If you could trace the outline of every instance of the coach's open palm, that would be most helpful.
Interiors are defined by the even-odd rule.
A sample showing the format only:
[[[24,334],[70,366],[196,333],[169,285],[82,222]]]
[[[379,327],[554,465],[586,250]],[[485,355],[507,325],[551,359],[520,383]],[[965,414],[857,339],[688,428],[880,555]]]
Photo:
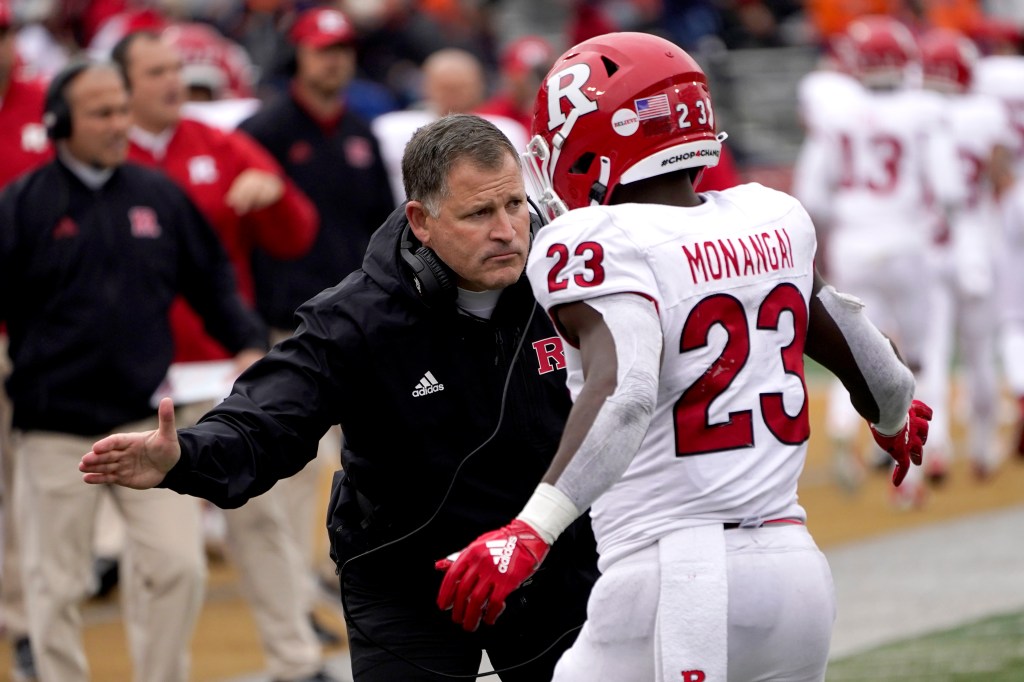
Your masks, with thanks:
[[[181,452],[176,433],[173,404],[170,398],[165,398],[159,403],[158,418],[158,429],[153,431],[115,434],[97,441],[90,452],[82,457],[79,468],[86,483],[97,484],[116,484],[137,489],[146,489],[154,487],[162,481],[166,474],[179,460]]]

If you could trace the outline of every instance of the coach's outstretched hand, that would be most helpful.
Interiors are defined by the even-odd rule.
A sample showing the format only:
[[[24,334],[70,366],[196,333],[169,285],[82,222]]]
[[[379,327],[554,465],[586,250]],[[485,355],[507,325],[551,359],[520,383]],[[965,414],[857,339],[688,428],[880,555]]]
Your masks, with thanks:
[[[92,450],[83,456],[79,465],[84,481],[91,484],[116,484],[137,489],[146,489],[154,487],[162,481],[167,473],[179,460],[181,453],[175,426],[173,403],[169,397],[160,401],[158,412],[158,429],[144,432],[113,434],[94,443]]]

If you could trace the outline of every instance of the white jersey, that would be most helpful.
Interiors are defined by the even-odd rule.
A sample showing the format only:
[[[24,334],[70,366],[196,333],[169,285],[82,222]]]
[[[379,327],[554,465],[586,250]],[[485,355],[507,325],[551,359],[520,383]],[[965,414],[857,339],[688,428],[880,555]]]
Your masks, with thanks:
[[[944,108],[947,134],[952,137],[960,164],[950,170],[966,190],[965,198],[955,213],[952,223],[952,238],[947,244],[948,258],[955,260],[949,265],[967,291],[981,294],[989,292],[994,285],[993,272],[993,261],[1001,236],[1001,219],[994,186],[987,172],[995,149],[1000,146],[1011,150],[1015,141],[1006,110],[996,98],[977,94],[948,96]]]
[[[828,128],[833,117],[863,95],[866,91],[854,77],[839,71],[824,69],[820,69],[809,72],[801,78],[797,86],[798,105],[801,118],[805,126],[811,131]]]
[[[832,142],[840,132],[836,129],[837,123],[845,120],[845,111],[858,106],[858,102],[867,95],[865,89],[853,77],[837,71],[817,70],[805,75],[798,84],[798,99],[800,115],[805,127],[805,137],[794,167],[793,182],[793,193],[813,216],[829,219],[832,211],[832,188],[826,180],[832,173]]]
[[[964,193],[963,186],[938,170],[956,167],[958,163],[951,138],[942,132],[942,100],[938,94],[922,91],[901,90],[889,92],[868,92],[840,114],[830,135],[829,169],[820,179],[832,192],[832,226],[835,242],[845,252],[853,250],[883,258],[893,253],[914,249],[923,250],[934,236],[941,208],[959,203]]]
[[[425,110],[405,110],[386,113],[375,118],[371,123],[372,130],[379,143],[383,163],[388,174],[393,196],[398,204],[406,200],[401,165],[406,145],[418,129],[438,119],[435,113]],[[502,116],[486,114],[480,116],[494,124],[511,142],[517,153],[525,152],[528,140],[527,131],[518,121]]]
[[[816,246],[815,230],[804,208],[790,196],[753,183],[703,195],[704,204],[690,208],[640,204],[593,207],[570,211],[540,230],[532,248],[527,272],[537,300],[548,310],[560,304],[629,291],[653,300],[659,312],[664,340],[657,406],[642,446],[623,476],[592,505],[592,518],[604,564],[678,529],[708,521],[753,523],[774,518],[805,518],[795,495],[809,437],[808,402],[803,376],[803,354]],[[575,400],[583,383],[579,351],[567,346],[568,386]]]
[[[972,87],[973,92],[997,98],[1005,107],[1013,132],[1014,143],[1012,147],[1016,174],[1019,178],[1024,172],[1024,56],[989,56],[979,60],[973,72]]]

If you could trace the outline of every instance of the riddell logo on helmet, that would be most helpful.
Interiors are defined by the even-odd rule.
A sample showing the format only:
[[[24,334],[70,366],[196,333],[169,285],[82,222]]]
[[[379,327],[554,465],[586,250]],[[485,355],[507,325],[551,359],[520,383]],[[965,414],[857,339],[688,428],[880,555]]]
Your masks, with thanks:
[[[715,157],[720,157],[720,150],[704,149],[698,150],[675,155],[666,159],[662,160],[661,165],[662,167],[671,165],[694,158]]]

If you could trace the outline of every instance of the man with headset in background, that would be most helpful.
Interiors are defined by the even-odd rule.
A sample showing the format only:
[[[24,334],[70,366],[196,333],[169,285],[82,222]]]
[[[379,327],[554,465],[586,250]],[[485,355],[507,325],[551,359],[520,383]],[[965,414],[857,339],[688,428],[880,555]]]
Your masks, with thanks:
[[[183,682],[188,678],[190,638],[202,604],[205,574],[197,503],[166,491],[146,492],[82,486],[72,463],[97,435],[127,428],[147,428],[155,424],[151,398],[167,373],[173,351],[168,314],[173,298],[181,293],[202,316],[211,334],[233,352],[266,349],[266,328],[241,302],[228,259],[213,232],[181,190],[161,173],[125,162],[130,118],[127,94],[119,71],[109,64],[74,63],[56,76],[46,93],[44,121],[58,158],[12,183],[0,197],[0,320],[7,322],[13,370],[6,387],[13,404],[16,503],[23,547],[23,571],[31,643],[40,679],[79,682],[88,680],[88,667],[81,639],[80,603],[90,594],[94,521],[100,496],[109,493],[126,521],[124,595],[125,625],[138,682]]]
[[[546,680],[585,616],[584,604],[596,574],[594,541],[585,515],[568,529],[530,585],[520,592],[501,625],[486,632],[466,633],[433,605],[441,577],[433,562],[521,507],[553,456],[569,407],[561,345],[549,319],[537,307],[524,274],[532,222],[517,152],[494,125],[473,115],[452,115],[423,126],[407,146],[403,166],[408,203],[396,210],[373,236],[361,269],[300,307],[300,328],[240,376],[231,395],[194,427],[175,432],[171,400],[161,403],[159,430],[109,437],[96,443],[80,464],[86,483],[168,488],[203,497],[225,507],[237,506],[294,473],[315,457],[318,440],[334,423],[342,425],[344,473],[335,474],[329,523],[332,549],[340,571],[354,677],[358,682],[431,681],[477,673],[483,649],[506,682]]]

